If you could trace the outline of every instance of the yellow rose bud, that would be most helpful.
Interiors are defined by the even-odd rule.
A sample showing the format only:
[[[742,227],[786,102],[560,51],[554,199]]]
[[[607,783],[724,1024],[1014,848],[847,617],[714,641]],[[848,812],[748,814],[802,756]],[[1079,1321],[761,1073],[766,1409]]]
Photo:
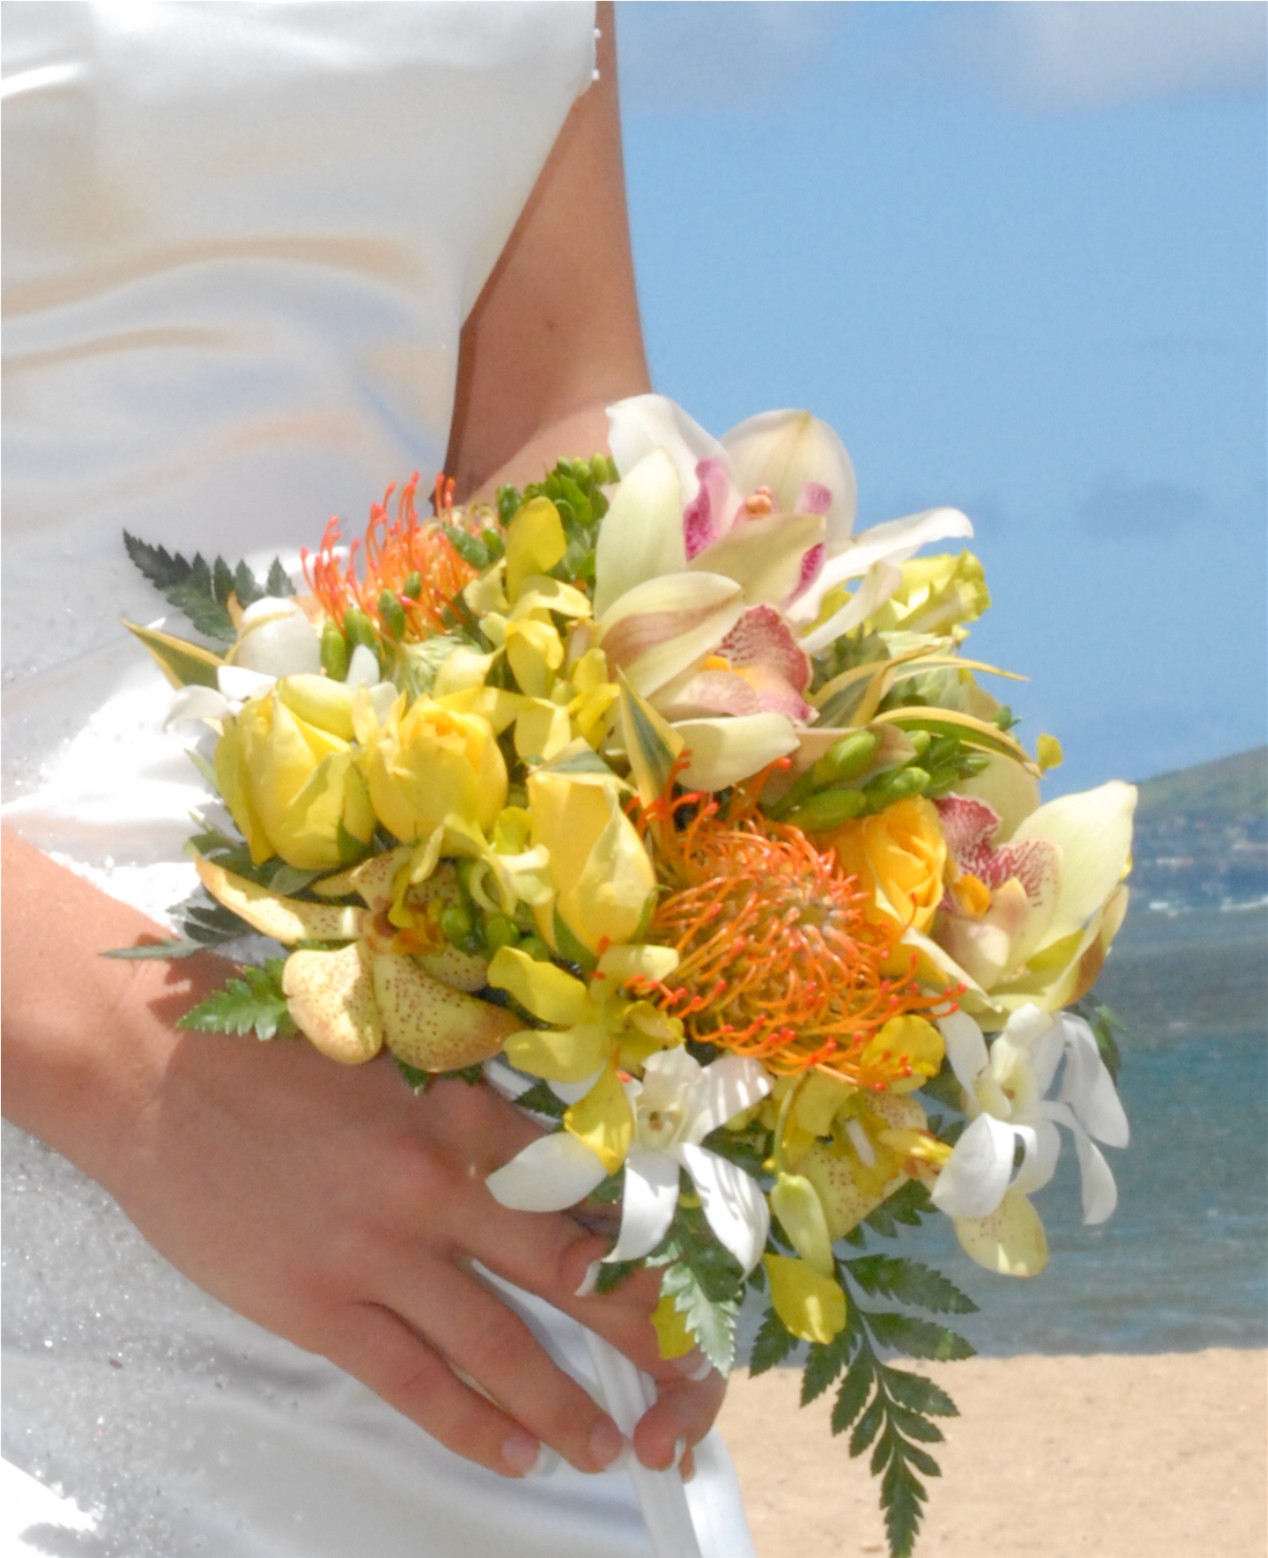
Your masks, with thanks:
[[[639,930],[657,883],[645,845],[622,808],[616,781],[596,776],[568,775],[541,770],[529,777],[527,784],[533,846],[544,846],[549,854],[548,875],[555,899],[535,910],[541,935],[555,946],[554,918],[557,914],[571,934],[584,948],[597,953],[604,942],[616,944],[632,940]]]
[[[815,840],[822,847],[832,847],[845,871],[856,877],[869,898],[868,916],[879,922],[882,918],[922,932],[931,924],[943,896],[947,851],[935,806],[921,796],[898,802],[875,814],[846,822],[838,829]]]
[[[217,784],[257,863],[275,855],[302,870],[330,870],[349,863],[373,837],[374,817],[364,782],[355,765],[352,749],[351,690],[316,674],[281,679],[266,693],[248,702],[226,728],[215,753]]]
[[[403,842],[429,837],[452,814],[487,834],[508,799],[506,766],[490,722],[479,714],[459,712],[424,696],[408,706],[403,696],[393,707],[383,727],[361,728],[366,744],[364,768],[375,813],[388,831]]]

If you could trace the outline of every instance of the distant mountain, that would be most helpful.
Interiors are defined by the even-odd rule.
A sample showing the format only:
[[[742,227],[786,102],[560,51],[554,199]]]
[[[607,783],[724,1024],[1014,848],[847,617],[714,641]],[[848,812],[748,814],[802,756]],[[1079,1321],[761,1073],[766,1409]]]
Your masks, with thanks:
[[[1248,902],[1268,897],[1268,746],[1157,777],[1140,785],[1132,883],[1138,904],[1181,906]]]

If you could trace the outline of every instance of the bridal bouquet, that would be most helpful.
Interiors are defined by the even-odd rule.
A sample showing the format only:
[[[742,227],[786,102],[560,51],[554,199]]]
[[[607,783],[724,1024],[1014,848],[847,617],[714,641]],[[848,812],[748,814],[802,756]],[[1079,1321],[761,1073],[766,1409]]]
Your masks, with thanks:
[[[549,1129],[487,1182],[503,1204],[538,1211],[606,1201],[620,1211],[603,1285],[642,1265],[662,1274],[656,1328],[666,1356],[699,1348],[724,1375],[735,1363],[741,1306],[760,1315],[746,1361],[754,1372],[800,1357],[806,1402],[835,1388],[830,1425],[877,1474],[893,1554],[911,1552],[949,1396],[890,1358],[963,1358],[972,1349],[939,1319],[975,1307],[943,1274],[873,1243],[945,1215],[971,1259],[1008,1277],[1035,1276],[1048,1258],[1034,1195],[1052,1178],[1064,1130],[1074,1139],[1088,1223],[1110,1216],[1116,1187],[1098,1144],[1127,1144],[1108,1029],[1086,998],[1124,913],[1134,791],[1120,782],[1041,804],[1038,777],[1061,756],[1051,737],[1029,754],[984,678],[1005,675],[963,655],[968,628],[989,604],[980,564],[970,552],[916,558],[923,545],[971,535],[964,515],[940,508],[854,534],[855,478],[832,430],[805,413],[768,413],[715,441],[669,401],[646,395],[611,409],[611,459],[561,463],[536,487],[500,490],[496,507],[454,508],[452,485],[437,481],[431,518],[416,513],[416,480],[374,510],[363,542],[341,549],[335,523],[302,565],[302,594],[276,562],[262,584],[245,565],[188,561],[128,537],[133,559],[218,648],[134,627],[180,690],[172,716],[206,722],[217,736],[206,770],[235,825],[203,826],[192,845],[207,900],[190,904],[178,952],[253,929],[289,950],[246,971],[185,1019],[190,1026],[271,1036],[298,1032],[337,1062],[363,1063],[386,1048],[414,1087],[443,1072],[499,1078]]]

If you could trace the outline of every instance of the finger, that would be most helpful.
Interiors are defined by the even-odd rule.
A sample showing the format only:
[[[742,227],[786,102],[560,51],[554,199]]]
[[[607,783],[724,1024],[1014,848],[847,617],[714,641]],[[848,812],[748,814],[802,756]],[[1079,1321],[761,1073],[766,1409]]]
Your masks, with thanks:
[[[614,1421],[571,1376],[558,1367],[521,1318],[477,1277],[462,1268],[447,1263],[428,1275],[425,1295],[415,1287],[393,1304],[407,1321],[422,1297],[428,1317],[426,1338],[446,1358],[492,1397],[500,1409],[583,1473],[604,1470],[626,1447],[627,1442]]]
[[[635,1453],[642,1464],[655,1469],[664,1469],[683,1462],[687,1452],[706,1435],[720,1410],[725,1393],[725,1381],[712,1369],[703,1379],[695,1380],[681,1377],[676,1381],[662,1381],[658,1387],[657,1399],[636,1426],[633,1438]]]
[[[541,1441],[487,1398],[458,1379],[447,1363],[398,1316],[377,1304],[359,1302],[345,1309],[325,1351],[331,1361],[361,1382],[451,1451],[509,1478],[530,1475],[544,1464]]]

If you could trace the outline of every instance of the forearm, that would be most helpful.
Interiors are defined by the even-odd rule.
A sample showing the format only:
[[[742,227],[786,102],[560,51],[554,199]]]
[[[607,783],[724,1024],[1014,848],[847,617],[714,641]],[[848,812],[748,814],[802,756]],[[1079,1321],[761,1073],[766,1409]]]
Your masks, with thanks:
[[[109,959],[100,954],[163,933],[147,916],[109,897],[6,829],[0,833],[3,844],[3,1114],[68,1157],[87,1172],[109,1184],[117,1175],[120,1142],[137,1134],[137,1123],[149,1109],[179,1040],[175,1020],[222,980],[228,965],[204,954],[181,962]]]

